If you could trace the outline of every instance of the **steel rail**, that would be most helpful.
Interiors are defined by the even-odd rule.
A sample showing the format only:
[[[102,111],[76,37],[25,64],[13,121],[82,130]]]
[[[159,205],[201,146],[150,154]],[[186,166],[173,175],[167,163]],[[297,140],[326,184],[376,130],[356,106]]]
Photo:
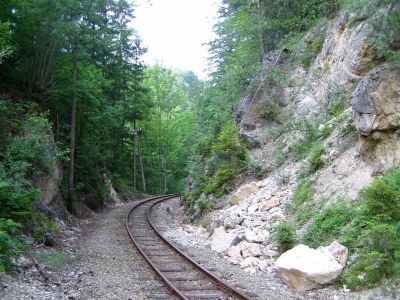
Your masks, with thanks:
[[[164,238],[151,220],[150,214],[155,205],[164,201],[180,196],[179,194],[169,194],[171,195],[159,196],[144,200],[134,205],[128,213],[126,220],[126,225],[127,231],[134,245],[149,264],[154,271],[165,283],[170,292],[175,295],[184,300],[190,300],[174,283],[170,281],[150,258],[135,239],[129,228],[129,221],[132,213],[136,208],[145,203],[156,200],[147,210],[146,214],[147,220],[149,224],[159,238],[181,257],[203,274],[211,281],[215,283],[218,288],[222,291],[238,298],[242,300],[251,300],[251,298],[235,288],[226,283],[200,265],[181,251],[174,245]]]
[[[178,249],[175,245],[163,237],[159,230],[155,227],[154,223],[150,220],[150,213],[154,206],[163,201],[168,199],[162,199],[157,201],[153,204],[150,207],[147,211],[147,218],[150,225],[160,238],[174,250],[182,257],[188,261],[189,263],[193,265],[209,278],[210,278],[217,283],[219,287],[223,290],[224,289],[233,295],[238,297],[242,300],[252,300],[248,296],[228,284],[219,278],[214,274],[208,270],[203,267],[191,258]]]

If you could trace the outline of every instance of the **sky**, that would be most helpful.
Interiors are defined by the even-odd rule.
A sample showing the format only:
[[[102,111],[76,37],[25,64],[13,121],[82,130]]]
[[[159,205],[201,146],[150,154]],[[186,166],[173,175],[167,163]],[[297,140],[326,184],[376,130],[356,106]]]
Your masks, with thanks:
[[[219,0],[137,0],[133,25],[141,37],[143,46],[149,50],[143,57],[146,64],[151,65],[158,63],[171,68],[187,71],[193,71],[199,78],[204,79],[208,76],[205,70],[207,67],[208,47],[203,44],[212,40],[215,36],[212,31],[213,24],[215,24]]]

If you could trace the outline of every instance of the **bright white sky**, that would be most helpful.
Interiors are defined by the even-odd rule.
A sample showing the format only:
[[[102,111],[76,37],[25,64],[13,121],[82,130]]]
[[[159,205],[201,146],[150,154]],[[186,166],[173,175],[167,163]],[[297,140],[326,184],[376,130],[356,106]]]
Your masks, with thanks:
[[[213,39],[212,27],[216,20],[217,10],[221,0],[136,0],[134,27],[138,32],[143,42],[143,46],[147,48],[148,52],[143,57],[145,63],[151,65],[159,63],[167,67],[183,70],[190,70],[196,73],[196,75],[203,79],[207,76],[205,69],[207,68],[208,47],[204,44]]]

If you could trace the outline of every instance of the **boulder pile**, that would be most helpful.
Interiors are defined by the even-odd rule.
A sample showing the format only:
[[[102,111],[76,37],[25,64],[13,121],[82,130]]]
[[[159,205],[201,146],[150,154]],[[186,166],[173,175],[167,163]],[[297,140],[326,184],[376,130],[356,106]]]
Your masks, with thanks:
[[[287,197],[287,194],[276,194],[273,189],[269,188],[267,183],[262,181],[257,183],[253,182],[245,185],[230,197],[230,207],[222,211],[221,222],[221,226],[215,228],[210,238],[210,245],[212,250],[222,254],[232,263],[238,265],[246,271],[253,273],[260,271],[272,272],[274,269],[274,261],[279,256],[276,245],[274,245],[271,239],[271,231],[275,224],[285,219],[281,206],[281,201],[280,197]]]

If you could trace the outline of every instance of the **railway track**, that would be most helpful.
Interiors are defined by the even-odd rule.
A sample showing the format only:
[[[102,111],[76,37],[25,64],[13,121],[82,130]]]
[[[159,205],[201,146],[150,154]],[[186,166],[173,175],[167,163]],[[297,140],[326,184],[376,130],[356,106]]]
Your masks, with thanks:
[[[151,210],[159,203],[173,198],[180,197],[178,193],[164,196],[154,197],[135,204],[129,212],[126,219],[126,227],[129,235],[133,243],[158,277],[165,285],[164,291],[147,295],[149,299],[182,299],[186,300],[209,299],[231,299],[252,300],[249,296],[224,282],[183,253],[161,235],[151,220]]]

